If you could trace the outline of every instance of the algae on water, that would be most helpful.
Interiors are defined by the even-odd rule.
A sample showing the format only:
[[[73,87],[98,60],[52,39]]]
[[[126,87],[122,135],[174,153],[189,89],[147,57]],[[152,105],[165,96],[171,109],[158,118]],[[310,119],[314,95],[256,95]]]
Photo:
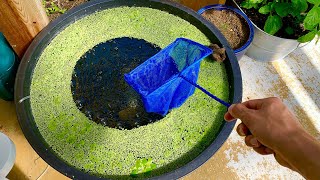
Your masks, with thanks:
[[[198,90],[180,108],[173,111],[160,121],[144,126],[130,130],[121,130],[105,127],[88,120],[86,116],[78,110],[73,100],[70,84],[73,71],[77,61],[83,54],[99,43],[120,37],[132,37],[145,40],[163,48],[179,37],[185,37],[206,45],[210,44],[208,38],[198,29],[184,20],[168,13],[148,8],[137,8],[121,7],[98,12],[77,21],[69,26],[54,38],[43,52],[34,71],[31,87],[30,97],[32,110],[35,121],[43,137],[61,159],[80,170],[108,178],[129,178],[133,166],[138,158],[151,158],[157,168],[152,171],[152,175],[159,175],[173,170],[189,162],[200,154],[215,138],[223,121],[223,116],[226,110],[223,106],[212,100]],[[201,65],[198,83],[226,101],[229,96],[229,87],[225,68],[223,64],[204,60]]]

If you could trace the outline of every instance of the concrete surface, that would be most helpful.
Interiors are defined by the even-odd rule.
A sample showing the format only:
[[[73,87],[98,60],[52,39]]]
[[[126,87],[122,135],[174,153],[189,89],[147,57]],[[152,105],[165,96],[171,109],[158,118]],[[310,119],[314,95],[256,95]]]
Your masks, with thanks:
[[[316,119],[320,116],[320,90],[320,42],[317,46],[312,42],[303,48],[298,49],[283,60],[275,62],[263,63],[255,61],[245,56],[240,62],[243,79],[244,95],[243,101],[251,99],[273,96],[278,96],[288,105],[297,116],[304,127],[307,131],[320,140],[320,121]],[[261,156],[257,154],[252,150],[244,145],[243,138],[239,137],[234,130],[230,137],[217,153],[208,161],[195,171],[183,178],[186,180],[198,179],[196,180],[207,179],[288,179],[292,180],[297,179],[303,179],[300,175],[285,168],[278,165],[272,156]],[[45,180],[56,179],[62,180],[67,178],[46,164],[33,150],[26,140],[19,126],[13,102],[7,102],[0,100],[0,131],[9,136],[15,144],[17,149],[17,158],[14,167],[7,177],[12,180],[34,180],[41,179]]]

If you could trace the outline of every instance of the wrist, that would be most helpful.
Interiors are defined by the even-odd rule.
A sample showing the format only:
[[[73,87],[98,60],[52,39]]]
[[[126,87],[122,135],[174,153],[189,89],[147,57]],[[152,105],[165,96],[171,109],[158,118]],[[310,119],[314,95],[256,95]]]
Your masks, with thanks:
[[[318,169],[320,166],[320,160],[319,162],[320,154],[320,145],[314,137],[309,134],[303,129],[301,129],[291,133],[289,137],[275,149],[275,153],[281,155],[284,159],[292,168],[296,170],[307,179],[318,179],[313,177],[319,177]]]
[[[274,148],[274,151],[282,154],[283,153],[289,152],[299,147],[303,147],[304,143],[309,140],[310,140],[310,135],[301,127],[302,128],[298,127],[300,128],[295,128],[292,130],[284,134],[281,134],[277,144]]]

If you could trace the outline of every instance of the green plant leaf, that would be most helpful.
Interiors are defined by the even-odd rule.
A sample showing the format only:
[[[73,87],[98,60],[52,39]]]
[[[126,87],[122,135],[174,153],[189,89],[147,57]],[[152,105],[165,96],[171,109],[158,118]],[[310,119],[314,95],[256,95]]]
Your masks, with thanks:
[[[294,33],[294,29],[291,27],[287,27],[285,30],[285,32],[289,35],[295,34]]]
[[[50,7],[47,7],[46,10],[47,15],[55,13],[59,13],[63,14],[68,10],[66,9],[62,9],[57,5],[53,2],[51,2],[50,5]]]
[[[254,4],[258,4],[263,2],[265,0],[250,0],[248,1]]]
[[[131,174],[129,174],[133,177],[137,177],[138,173],[138,170],[132,170]]]
[[[146,165],[148,161],[147,159],[143,159],[142,162],[143,165]]]
[[[292,13],[298,14],[304,12],[308,9],[308,5],[307,0],[291,0],[293,9],[294,12]]]
[[[146,165],[148,165],[148,166],[152,164],[152,158],[149,158],[147,161]]]
[[[68,10],[66,9],[60,9],[59,13],[60,12],[62,14],[63,14]]]
[[[266,6],[262,6],[258,11],[259,13],[264,14],[269,14],[271,12],[271,8],[270,5],[264,5]]]
[[[275,8],[276,2],[270,2],[269,1],[268,6],[269,4],[272,10]]]
[[[242,7],[246,9],[249,9],[257,7],[257,4],[252,3],[247,0],[245,2],[244,0],[241,4],[241,8]]]
[[[152,163],[152,158],[147,158],[149,159],[144,158],[142,159],[140,159],[136,160],[135,167],[134,165],[131,169],[131,174],[129,174],[133,177],[136,177],[140,175],[141,174],[145,174],[149,173],[157,167],[156,164]]]
[[[302,24],[306,16],[307,15],[302,15],[298,14],[295,18],[296,18],[296,21],[294,21],[298,24]]]
[[[254,8],[256,9],[260,6],[258,5],[264,1],[265,0],[244,0],[246,1],[242,1],[240,5],[242,7],[246,9],[249,9]]]
[[[312,39],[316,36],[317,32],[316,31],[312,31],[310,32],[305,35],[298,38],[298,42],[303,43],[308,42],[312,40],[314,40]]]
[[[318,4],[320,4],[319,0],[307,0],[309,3],[317,5]]]
[[[152,169],[156,169],[157,167],[157,165],[152,163],[151,166]]]
[[[320,7],[313,7],[308,13],[305,19],[304,20],[304,27],[308,30],[313,30],[320,22]]]
[[[151,167],[147,167],[145,170],[145,173],[151,172],[152,170],[152,168]]]
[[[139,159],[136,161],[135,168],[139,169],[141,166],[141,160]]]
[[[269,15],[265,23],[264,27],[264,31],[272,35],[273,35],[278,32],[281,28],[283,24],[280,16],[276,15]]]
[[[292,12],[292,7],[290,3],[276,3],[275,8],[276,13],[281,17],[284,17],[290,15],[288,14]]]

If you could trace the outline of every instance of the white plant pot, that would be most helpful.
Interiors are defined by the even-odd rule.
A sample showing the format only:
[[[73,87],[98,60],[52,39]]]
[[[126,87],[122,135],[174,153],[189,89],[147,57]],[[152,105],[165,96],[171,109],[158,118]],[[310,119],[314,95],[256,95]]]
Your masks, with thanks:
[[[5,177],[8,175],[14,164],[16,156],[16,151],[14,143],[10,140],[7,136],[0,132],[0,179],[6,179]]]
[[[262,30],[258,27],[252,22],[252,23],[254,27],[254,31],[255,35],[251,45],[248,50],[247,49],[246,55],[258,61],[268,62],[282,59],[299,47],[302,44],[297,41],[298,40],[291,39],[287,39],[278,37],[268,34]],[[243,11],[237,3],[233,0],[233,1],[238,8],[239,9],[243,12]]]

